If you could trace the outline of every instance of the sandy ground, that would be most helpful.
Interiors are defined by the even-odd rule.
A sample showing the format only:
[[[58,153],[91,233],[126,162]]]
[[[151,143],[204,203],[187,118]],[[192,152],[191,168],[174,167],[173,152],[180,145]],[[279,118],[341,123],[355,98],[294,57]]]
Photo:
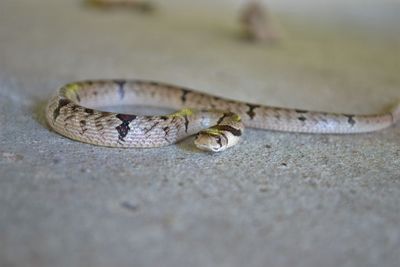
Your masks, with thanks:
[[[236,17],[239,1],[222,1],[210,6],[211,0],[194,5],[186,1],[161,1],[158,11],[151,15],[122,11],[108,12],[87,8],[78,1],[59,1],[1,0],[0,5],[0,266],[299,266],[399,266],[400,255],[400,124],[378,133],[348,136],[295,134],[247,130],[241,145],[224,153],[212,155],[196,151],[190,139],[176,145],[159,149],[114,149],[91,146],[66,139],[49,130],[43,119],[43,109],[47,99],[63,84],[75,80],[98,78],[135,78],[152,79],[190,87],[218,95],[270,105],[350,113],[379,113],[400,98],[400,41],[397,16],[400,9],[398,1],[357,1],[327,1],[314,6],[312,1],[271,1],[275,19],[285,38],[279,46],[255,45],[239,39]]]

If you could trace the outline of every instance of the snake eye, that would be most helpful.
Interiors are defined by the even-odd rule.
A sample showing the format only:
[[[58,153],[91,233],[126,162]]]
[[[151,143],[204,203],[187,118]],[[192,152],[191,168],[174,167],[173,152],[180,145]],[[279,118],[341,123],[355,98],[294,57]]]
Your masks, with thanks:
[[[222,148],[222,141],[221,136],[218,136],[216,139],[216,141],[220,148],[221,146]]]
[[[224,145],[221,136],[212,136],[210,142],[210,150],[214,152],[219,152],[225,150],[225,143]]]

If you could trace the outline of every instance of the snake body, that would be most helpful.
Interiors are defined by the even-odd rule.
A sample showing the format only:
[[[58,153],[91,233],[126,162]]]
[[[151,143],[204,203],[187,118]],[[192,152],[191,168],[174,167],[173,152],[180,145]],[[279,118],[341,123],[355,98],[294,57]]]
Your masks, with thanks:
[[[50,127],[60,134],[75,140],[97,145],[112,147],[158,147],[173,144],[191,135],[197,134],[195,141],[196,146],[202,149],[216,152],[221,151],[236,144],[243,132],[244,126],[268,130],[309,133],[356,133],[376,131],[393,125],[400,117],[400,104],[387,114],[371,115],[355,115],[330,113],[272,107],[236,101],[214,96],[177,86],[157,82],[136,80],[100,80],[75,82],[65,85],[59,91],[48,103],[46,110],[46,117]],[[101,107],[115,105],[133,105],[131,104],[175,109],[180,111],[167,115],[153,116],[144,116],[101,111]]]

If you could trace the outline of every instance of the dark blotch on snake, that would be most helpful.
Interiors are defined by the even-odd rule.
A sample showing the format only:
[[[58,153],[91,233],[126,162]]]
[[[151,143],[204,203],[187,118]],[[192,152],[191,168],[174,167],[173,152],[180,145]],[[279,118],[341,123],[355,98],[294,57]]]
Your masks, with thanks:
[[[220,120],[217,121],[218,126],[221,122],[222,123],[223,120],[228,116],[232,115],[232,113],[224,113],[222,117],[218,119]]]
[[[86,126],[85,128],[86,124],[86,121],[84,120],[80,120],[79,124],[80,123],[81,130],[82,130],[81,134],[84,134],[87,130]]]
[[[107,112],[102,112],[99,114],[101,115],[95,118],[95,121],[97,121],[101,119],[105,118],[113,113]]]
[[[95,127],[100,131],[104,129],[103,123],[102,120],[103,119],[107,117],[112,113],[108,112],[102,112],[101,111],[100,116],[99,116],[95,118]]]
[[[357,123],[356,122],[354,119],[354,115],[345,115],[348,119],[348,123],[352,126],[353,126]]]
[[[164,121],[168,120],[168,116],[160,116],[160,119]]]
[[[227,131],[234,135],[235,136],[241,136],[242,134],[241,130],[240,130],[228,125],[217,125],[212,127],[212,128],[215,129],[222,131]]]
[[[158,122],[157,122],[153,124],[150,128],[145,130],[145,134],[149,133],[151,131],[160,123]]]
[[[75,95],[78,102],[82,101],[81,100],[79,95],[75,90]]]
[[[114,80],[114,81],[118,86],[118,93],[121,100],[124,98],[125,92],[124,85],[125,87],[126,81],[124,80]]]
[[[302,122],[306,121],[306,118],[304,116],[300,116],[299,118],[298,116],[298,120],[302,121]]]
[[[84,112],[90,115],[92,115],[94,112],[94,110],[92,109],[85,108]]]
[[[70,102],[71,104],[71,101],[67,99],[60,99],[58,103],[58,105],[56,109],[54,110],[53,114],[53,118],[55,121],[60,114],[60,109],[65,106],[69,104]]]
[[[75,117],[75,115],[73,114],[70,115],[64,118],[64,122],[68,121]]]
[[[124,114],[119,114],[115,116],[123,122],[118,126],[116,128],[119,134],[119,140],[124,141],[124,139],[128,133],[130,129],[129,124],[132,121],[136,118],[136,115]]]
[[[182,90],[181,100],[184,104],[185,103],[187,99],[186,100],[187,95],[190,91],[186,89],[182,89],[184,88],[180,89]]]
[[[136,119],[136,115],[126,114],[117,114],[116,117],[122,121],[124,121],[122,122],[128,121],[129,123],[135,119]]]
[[[187,115],[184,116],[185,122],[185,131],[187,134],[189,122]]]
[[[116,127],[117,132],[118,130],[119,136],[119,140],[124,141],[124,136],[125,138],[128,133],[130,129],[129,124],[130,123],[124,122],[122,124]]]
[[[253,119],[256,114],[255,114],[254,110],[255,108],[259,108],[260,106],[258,105],[246,104],[249,108],[250,109],[246,112],[251,119]]]
[[[73,112],[74,111],[75,112],[76,111],[81,107],[77,105],[73,105],[71,108]]]
[[[153,86],[159,86],[160,84],[159,83],[154,81],[150,81],[149,84]]]
[[[163,127],[163,131],[164,131],[167,136],[169,132],[169,130],[170,128],[167,126],[165,127]]]

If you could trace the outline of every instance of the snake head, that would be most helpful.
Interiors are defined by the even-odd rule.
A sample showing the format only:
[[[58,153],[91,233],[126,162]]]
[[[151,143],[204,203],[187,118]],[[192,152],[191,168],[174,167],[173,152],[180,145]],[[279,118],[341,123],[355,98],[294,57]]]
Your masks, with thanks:
[[[209,128],[198,133],[194,141],[195,145],[200,149],[206,151],[215,152],[219,152],[223,151],[232,146],[236,145],[240,139],[240,134],[241,136],[242,129],[236,129],[230,126],[216,125],[216,126]]]
[[[228,142],[227,138],[221,135],[211,134],[206,131],[203,131],[198,133],[194,141],[196,147],[202,150],[206,151],[215,152],[219,152],[225,150],[228,146]]]

